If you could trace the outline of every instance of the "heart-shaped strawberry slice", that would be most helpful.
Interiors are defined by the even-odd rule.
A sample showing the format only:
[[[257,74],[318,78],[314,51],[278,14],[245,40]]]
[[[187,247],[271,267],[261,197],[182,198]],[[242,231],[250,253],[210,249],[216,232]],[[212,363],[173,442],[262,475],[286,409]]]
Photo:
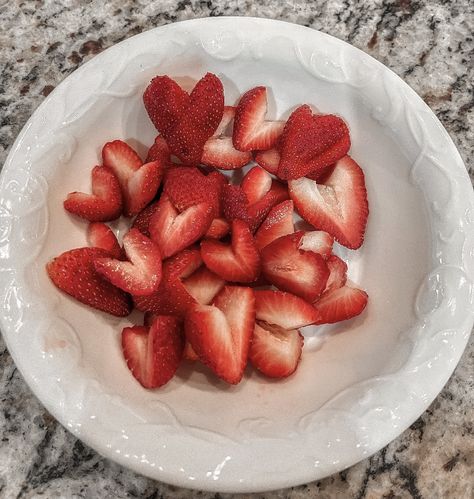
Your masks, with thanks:
[[[185,318],[185,329],[186,337],[195,352],[203,363],[207,365],[218,377],[231,384],[237,384],[241,379],[247,363],[248,354],[255,323],[255,300],[253,291],[246,287],[240,287],[226,286],[216,297],[212,306],[197,305],[191,308]]]
[[[323,257],[320,253],[321,245],[313,235],[325,234],[330,240],[329,253],[332,246],[332,238],[323,232],[307,233],[300,231],[293,234],[280,237],[265,247],[262,251],[262,271],[265,278],[280,289],[290,292],[311,302],[321,295],[326,285],[329,275],[329,271]],[[305,247],[305,238],[312,238],[314,242],[310,241]],[[326,246],[321,250],[326,252]]]
[[[350,147],[350,139],[348,127],[340,117],[333,115],[314,115],[308,105],[303,105],[296,109],[289,118],[279,142],[280,160],[277,173],[280,178],[288,180],[303,177],[311,171],[313,175],[319,170],[332,164],[347,154]]]
[[[95,166],[92,171],[91,175],[92,183],[92,194],[87,194],[80,192],[73,192],[69,194],[64,202],[64,208],[71,213],[92,222],[97,222],[110,221],[120,217],[122,210],[122,196],[120,184],[118,178],[111,169],[103,166]]]
[[[119,180],[124,201],[124,214],[127,216],[133,216],[139,213],[153,199],[157,192],[160,185],[165,165],[159,160],[143,164],[137,153],[127,144],[119,139],[104,145],[102,152],[103,161],[104,165],[112,169]]]
[[[144,102],[150,118],[164,138],[171,152],[186,164],[197,165],[201,160],[205,143],[213,136],[222,120],[224,109],[224,93],[222,83],[217,76],[208,72],[195,86],[189,95],[175,82],[167,77],[159,77],[154,79],[147,88],[144,95]]]
[[[137,229],[132,228],[123,238],[124,249],[127,257],[131,261],[123,261],[112,258],[99,258],[94,261],[95,270],[111,282],[111,283],[129,293],[136,295],[149,295],[157,290],[161,280],[162,270],[161,257],[159,249],[155,243],[145,236]]]
[[[212,207],[207,203],[202,203],[191,206],[181,213],[174,207],[166,194],[163,194],[159,202],[158,210],[151,216],[149,229],[152,240],[159,246],[163,258],[167,258],[186,248],[198,240],[206,233],[210,226],[213,219]]]
[[[303,178],[289,181],[288,185],[290,194],[297,210],[302,217],[316,228],[328,232],[341,244],[351,249],[357,249],[362,245],[369,211],[367,197],[364,174],[358,164],[350,156],[346,156],[337,162],[332,172],[321,181],[316,182],[307,178]]]

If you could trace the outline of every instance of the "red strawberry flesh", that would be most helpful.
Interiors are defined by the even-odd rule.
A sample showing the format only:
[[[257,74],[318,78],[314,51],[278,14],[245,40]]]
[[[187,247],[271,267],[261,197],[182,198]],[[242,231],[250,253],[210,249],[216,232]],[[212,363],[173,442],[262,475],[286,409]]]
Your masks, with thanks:
[[[146,388],[150,389],[162,386],[172,379],[181,361],[183,354],[184,342],[180,324],[177,318],[169,316],[156,316],[150,328],[143,326],[125,327],[122,333],[122,348],[128,367],[136,379]]]
[[[270,290],[255,290],[256,318],[269,324],[275,325],[287,330],[298,329],[307,325],[313,324],[319,321],[321,317],[318,311],[310,304],[301,298],[287,292]]]
[[[263,374],[271,378],[282,378],[287,377],[294,373],[299,363],[301,357],[304,340],[298,330],[284,330],[267,324],[261,325],[256,323],[249,354],[249,358],[255,368],[256,368]]]
[[[314,305],[315,309],[319,313],[320,317],[317,323],[320,324],[329,323],[333,323],[350,319],[360,314],[365,309],[368,300],[368,296],[366,292],[346,285],[323,295]]]
[[[132,229],[124,236],[123,241],[125,252],[130,261],[122,261],[112,258],[99,258],[95,260],[94,265],[96,270],[113,284],[126,292],[139,296],[144,296],[152,294],[157,290],[161,280],[162,269],[161,256],[158,246],[151,240],[145,236],[137,229]]]

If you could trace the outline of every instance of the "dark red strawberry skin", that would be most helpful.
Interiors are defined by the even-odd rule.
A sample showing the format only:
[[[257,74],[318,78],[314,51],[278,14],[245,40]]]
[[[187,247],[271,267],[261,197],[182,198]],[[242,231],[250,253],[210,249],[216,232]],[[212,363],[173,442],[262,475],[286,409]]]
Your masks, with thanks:
[[[108,257],[109,253],[103,249],[95,248],[78,248],[63,253],[48,263],[46,267],[48,274],[54,284],[60,289],[82,303],[115,316],[123,317],[128,315],[132,310],[130,296],[114,286],[98,274],[94,268],[94,259]]]

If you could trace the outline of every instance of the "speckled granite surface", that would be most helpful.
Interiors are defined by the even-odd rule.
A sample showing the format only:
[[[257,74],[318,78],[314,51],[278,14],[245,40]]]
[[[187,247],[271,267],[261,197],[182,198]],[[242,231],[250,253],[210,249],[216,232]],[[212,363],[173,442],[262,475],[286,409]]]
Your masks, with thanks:
[[[175,21],[212,15],[251,15],[287,20],[322,30],[349,42],[369,53],[399,74],[425,99],[450,133],[474,179],[474,69],[474,4],[468,0],[440,1],[297,1],[257,0],[241,2],[157,1],[35,1],[0,1],[0,160],[2,164],[14,139],[38,104],[61,80],[100,51],[125,38],[150,28]],[[474,342],[473,337],[452,378],[433,404],[404,434],[376,455],[341,473],[318,482],[283,491],[258,495],[265,498],[302,497],[340,498],[473,498],[474,448]],[[183,498],[215,496],[175,488],[149,480],[104,459],[75,439],[44,410],[20,377],[0,338],[0,498],[54,497],[95,498],[158,497]]]

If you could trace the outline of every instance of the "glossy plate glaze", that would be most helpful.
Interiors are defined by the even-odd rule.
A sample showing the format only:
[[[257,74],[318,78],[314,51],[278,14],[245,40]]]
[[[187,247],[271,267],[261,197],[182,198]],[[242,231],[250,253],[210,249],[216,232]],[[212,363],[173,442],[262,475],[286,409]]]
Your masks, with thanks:
[[[461,159],[450,138],[429,108],[401,79],[373,58],[341,41],[311,29],[275,21],[247,18],[213,18],[178,23],[142,33],[107,50],[73,73],[43,102],[18,137],[3,169],[0,186],[0,259],[1,327],[10,352],[28,384],[50,412],[74,434],[102,454],[147,476],[178,485],[209,490],[239,492],[275,489],[318,479],[351,465],[377,451],[406,429],[436,397],[455,367],[466,344],[473,323],[474,211],[472,188]],[[342,115],[350,125],[353,143],[351,154],[365,169],[371,212],[364,246],[357,252],[340,249],[340,254],[348,261],[352,280],[368,291],[371,302],[362,316],[346,323],[307,330],[304,358],[296,376],[282,382],[269,382],[250,369],[240,386],[228,387],[198,367],[184,366],[166,388],[147,392],[131,377],[121,356],[120,331],[130,320],[118,320],[87,308],[54,289],[43,268],[52,257],[68,249],[85,245],[85,224],[71,218],[61,207],[66,192],[89,189],[89,171],[99,160],[100,145],[113,138],[128,140],[143,154],[155,135],[141,102],[142,92],[154,74],[169,74],[188,87],[209,70],[223,78],[228,105],[251,86],[263,84],[272,89],[270,117],[287,117],[296,104],[308,103],[323,111]],[[125,230],[123,221],[115,228]]]

